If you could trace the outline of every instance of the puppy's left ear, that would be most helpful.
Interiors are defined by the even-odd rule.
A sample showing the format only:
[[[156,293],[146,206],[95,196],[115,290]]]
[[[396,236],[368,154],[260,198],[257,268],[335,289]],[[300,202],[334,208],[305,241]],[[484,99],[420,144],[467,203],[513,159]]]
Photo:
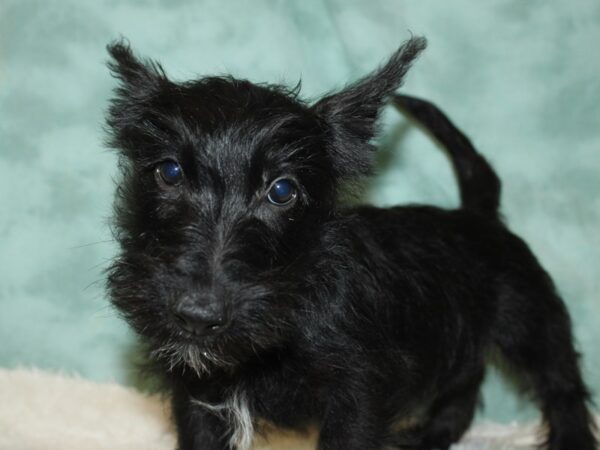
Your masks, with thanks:
[[[324,119],[331,131],[330,153],[336,170],[341,177],[347,177],[367,173],[371,165],[371,160],[374,148],[370,143],[376,132],[376,123],[388,97],[401,86],[404,76],[417,56],[426,46],[426,40],[420,37],[411,39],[402,45],[392,56],[387,63],[374,72],[336,93],[324,97],[313,106],[313,110]]]

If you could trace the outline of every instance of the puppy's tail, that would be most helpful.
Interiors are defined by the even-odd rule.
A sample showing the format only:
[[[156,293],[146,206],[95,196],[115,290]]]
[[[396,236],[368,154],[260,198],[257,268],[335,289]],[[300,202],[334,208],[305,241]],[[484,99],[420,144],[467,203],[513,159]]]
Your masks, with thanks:
[[[423,126],[430,133],[445,147],[453,164],[458,179],[462,208],[490,216],[497,217],[500,201],[501,183],[496,173],[482,155],[478,153],[468,138],[450,121],[446,115],[433,104],[427,101],[405,95],[395,94],[392,98],[392,102],[396,107]]]

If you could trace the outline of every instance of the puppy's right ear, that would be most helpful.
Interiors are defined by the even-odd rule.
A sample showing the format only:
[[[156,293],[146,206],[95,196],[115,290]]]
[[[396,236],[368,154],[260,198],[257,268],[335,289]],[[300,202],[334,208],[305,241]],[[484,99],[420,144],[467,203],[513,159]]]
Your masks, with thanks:
[[[155,90],[160,87],[161,83],[167,81],[164,71],[160,65],[154,61],[138,59],[133,53],[128,43],[123,40],[119,40],[108,45],[107,50],[113,59],[108,62],[108,66],[113,76],[121,81],[121,87],[115,92],[122,97],[128,97],[139,98],[152,93]]]
[[[149,133],[144,127],[144,115],[148,112],[151,99],[162,89],[170,83],[161,66],[157,63],[149,60],[139,59],[133,54],[127,42],[120,40],[107,46],[108,51],[112,58],[107,64],[113,76],[121,81],[119,85],[114,91],[115,95],[111,101],[106,118],[107,126],[107,131],[109,138],[107,144],[111,147],[118,149],[126,155],[133,158],[140,150],[139,137]]]

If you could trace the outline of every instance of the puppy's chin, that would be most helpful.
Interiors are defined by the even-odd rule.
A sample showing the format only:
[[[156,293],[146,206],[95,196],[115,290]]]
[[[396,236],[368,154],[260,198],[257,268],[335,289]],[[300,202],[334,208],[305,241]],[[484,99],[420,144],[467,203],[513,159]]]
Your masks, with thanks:
[[[260,334],[253,335],[254,339],[247,334],[229,330],[219,334],[200,337],[196,337],[171,330],[170,337],[159,342],[155,341],[150,352],[150,357],[171,372],[185,372],[190,370],[200,376],[206,376],[216,371],[221,372],[233,372],[257,354],[279,345],[272,335],[270,340],[262,338]]]
[[[240,355],[234,355],[225,349],[223,344],[215,339],[208,339],[196,342],[188,339],[187,340],[169,341],[157,347],[150,353],[151,357],[167,367],[170,372],[176,370],[184,372],[188,370],[195,372],[198,376],[207,375],[218,369],[230,371],[235,369],[243,360],[238,359]]]

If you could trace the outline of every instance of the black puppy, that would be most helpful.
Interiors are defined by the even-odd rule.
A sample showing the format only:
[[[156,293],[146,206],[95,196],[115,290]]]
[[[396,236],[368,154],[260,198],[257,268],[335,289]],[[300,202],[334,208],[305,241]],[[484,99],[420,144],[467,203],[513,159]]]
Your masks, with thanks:
[[[113,303],[149,345],[151,354],[171,385],[180,449],[248,449],[259,418],[290,429],[315,424],[320,428],[319,450],[360,450],[390,448],[445,449],[460,438],[473,420],[487,354],[498,348],[530,385],[549,428],[547,447],[553,450],[590,450],[595,448],[592,420],[586,404],[590,398],[579,371],[568,314],[551,281],[525,243],[505,228],[498,216],[500,184],[494,172],[463,135],[430,103],[393,94],[426,41],[415,37],[399,49],[383,67],[367,77],[310,105],[298,99],[298,91],[226,77],[210,77],[183,83],[171,82],[157,63],[137,59],[123,42],[109,46],[112,72],[121,82],[108,114],[112,146],[120,150],[123,177],[116,200],[116,235],[122,251],[109,272],[109,288]],[[429,129],[448,149],[460,182],[462,206],[458,211],[426,206],[341,208],[336,200],[341,182],[368,172],[375,149],[371,144],[380,110],[390,97]]]

